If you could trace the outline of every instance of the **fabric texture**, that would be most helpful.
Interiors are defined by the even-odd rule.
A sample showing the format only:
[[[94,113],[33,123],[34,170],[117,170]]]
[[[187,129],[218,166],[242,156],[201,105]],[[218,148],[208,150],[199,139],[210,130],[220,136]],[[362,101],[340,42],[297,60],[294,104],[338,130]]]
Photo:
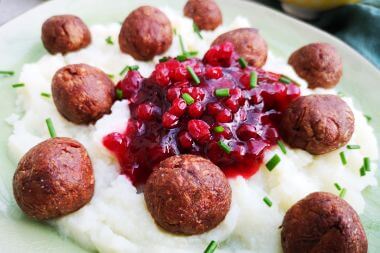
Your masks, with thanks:
[[[357,4],[348,5],[331,10],[322,12],[318,19],[307,22],[322,29],[334,35],[343,40],[371,62],[380,70],[380,0],[364,0]],[[255,1],[282,11],[280,2],[277,0],[257,0]]]

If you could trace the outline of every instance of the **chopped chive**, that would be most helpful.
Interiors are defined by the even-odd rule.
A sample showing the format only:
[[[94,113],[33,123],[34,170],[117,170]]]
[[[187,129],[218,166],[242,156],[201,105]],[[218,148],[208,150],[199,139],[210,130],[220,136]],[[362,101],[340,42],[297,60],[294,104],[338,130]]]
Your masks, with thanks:
[[[257,84],[257,72],[253,71],[250,73],[250,88],[255,88]]]
[[[111,79],[113,79],[115,77],[114,74],[107,74],[107,76]]]
[[[276,153],[266,164],[267,169],[270,171],[271,171],[280,163],[281,159]]]
[[[186,55],[182,54],[183,55],[179,55],[175,58],[179,61],[182,62],[187,60],[188,58]]]
[[[366,171],[364,166],[363,165],[360,169],[360,176],[365,176],[366,175]]]
[[[13,71],[1,71],[0,69],[0,75],[8,77],[6,76],[12,76],[16,73]]]
[[[216,249],[218,245],[217,245],[216,241],[212,240],[207,247],[204,252],[205,253],[213,253]]]
[[[230,89],[226,88],[220,88],[215,90],[215,95],[218,97],[229,97],[230,95]]]
[[[339,95],[337,96],[344,97],[346,96],[344,92],[340,91],[339,90],[337,94]]]
[[[364,165],[365,172],[366,171],[368,172],[371,171],[370,164],[370,158],[368,157],[364,157],[363,161]]]
[[[12,84],[13,89],[14,88],[18,88],[23,87],[26,85],[23,83],[14,83],[16,84]]]
[[[347,165],[347,161],[344,151],[343,151],[339,153],[341,161],[344,166]]]
[[[364,115],[364,116],[367,120],[367,122],[371,122],[372,118],[372,117],[368,115]]]
[[[166,56],[159,59],[159,61],[160,63],[168,61],[170,58]]]
[[[281,82],[287,84],[291,83],[291,80],[287,77],[282,75],[279,80]]]
[[[238,61],[240,65],[243,69],[247,67],[248,65],[248,64],[244,58],[240,57],[238,60]]]
[[[123,99],[123,90],[122,90],[118,88],[117,88],[115,92],[116,92],[116,98],[119,100]]]
[[[200,39],[204,39],[203,38],[201,34],[200,30],[197,24],[194,22],[193,25],[193,31],[197,34]]]
[[[339,196],[340,198],[344,198],[346,194],[347,191],[346,188],[343,188],[340,192]]]
[[[272,206],[272,202],[268,197],[264,197],[263,199],[264,203],[268,205],[270,208]]]
[[[228,154],[232,153],[231,152],[231,148],[225,143],[221,140],[219,140],[218,143],[219,147]]]
[[[177,35],[177,31],[176,28],[173,28],[173,31],[174,35]]]
[[[44,97],[49,98],[51,97],[51,94],[45,92],[41,92],[40,95]]]
[[[179,34],[178,36],[181,50],[183,55],[187,54],[186,53],[185,46],[184,45],[182,36]]]
[[[56,136],[56,134],[54,126],[52,121],[51,118],[47,118],[46,121],[46,122],[50,136],[52,137],[50,138],[55,138]]]
[[[223,131],[225,130],[223,126],[217,126],[213,128],[214,132],[219,133],[225,132]]]
[[[111,36],[108,36],[105,40],[107,44],[112,45],[114,44],[113,40]]]
[[[360,149],[360,145],[347,145],[347,149],[352,149],[350,150],[355,149]]]
[[[342,188],[338,183],[334,183],[335,188],[339,191],[341,191]]]
[[[185,101],[187,105],[190,105],[194,103],[194,100],[192,96],[191,98],[191,95],[187,93],[183,93],[185,94],[182,94],[182,97]]]
[[[185,53],[187,54],[185,55],[193,57],[198,55],[198,51],[190,51]]]
[[[200,83],[200,79],[199,78],[194,71],[190,66],[187,66],[186,68],[192,77],[196,84],[199,84]]]
[[[283,154],[287,154],[287,151],[285,145],[282,141],[279,140],[277,143],[281,150]]]
[[[139,66],[135,65],[130,66],[128,65],[126,66],[125,66],[119,74],[121,76],[128,72],[129,71],[138,70],[139,68]]]

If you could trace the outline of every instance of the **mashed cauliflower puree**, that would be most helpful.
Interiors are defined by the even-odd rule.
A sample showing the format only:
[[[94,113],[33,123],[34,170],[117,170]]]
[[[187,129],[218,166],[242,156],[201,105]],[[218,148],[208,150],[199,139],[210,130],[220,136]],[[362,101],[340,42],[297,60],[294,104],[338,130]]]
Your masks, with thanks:
[[[229,179],[232,189],[232,206],[224,221],[216,228],[205,234],[193,236],[178,236],[163,231],[155,224],[146,207],[143,194],[137,194],[136,189],[126,177],[118,174],[118,163],[102,144],[102,138],[107,134],[113,132],[123,132],[129,116],[127,101],[118,101],[113,105],[111,114],[105,116],[94,125],[86,126],[75,125],[62,118],[56,109],[51,98],[42,97],[40,92],[50,92],[52,77],[57,70],[67,64],[85,63],[98,67],[107,73],[115,76],[115,81],[120,78],[119,73],[125,65],[139,65],[141,74],[148,77],[158,60],[157,56],[153,62],[138,62],[128,55],[121,53],[116,41],[121,26],[117,23],[105,25],[95,25],[91,27],[93,42],[88,48],[66,55],[46,55],[36,62],[24,66],[19,81],[25,83],[25,87],[19,90],[17,103],[20,113],[9,118],[9,122],[15,128],[9,139],[9,149],[16,162],[33,146],[50,137],[44,122],[46,118],[52,118],[58,135],[76,138],[87,148],[93,163],[96,183],[95,195],[90,203],[78,211],[52,222],[62,234],[71,238],[86,248],[102,252],[202,252],[211,240],[219,241],[220,247],[217,252],[281,252],[279,228],[286,210],[298,200],[315,191],[326,191],[339,194],[333,183],[338,183],[347,190],[344,197],[359,214],[363,211],[365,204],[361,191],[368,186],[377,184],[375,177],[375,162],[378,158],[377,143],[372,129],[367,123],[361,112],[355,109],[351,98],[344,98],[355,114],[355,132],[349,144],[361,145],[361,149],[351,150],[343,148],[324,155],[314,156],[302,150],[293,150],[288,147],[286,156],[276,147],[266,153],[264,164],[276,153],[282,158],[279,164],[271,173],[263,165],[259,172],[248,180],[241,178]],[[219,27],[213,32],[203,32],[203,41],[192,31],[192,21],[169,9],[164,10],[178,33],[183,35],[184,42],[188,50],[198,50],[201,57],[217,35],[232,29],[251,26],[246,19],[238,17],[229,25]],[[287,75],[302,84],[302,94],[319,93],[337,93],[333,90],[316,89],[312,91],[306,88],[305,82],[297,77],[285,60],[276,57],[271,53],[263,69]],[[364,176],[360,176],[359,170],[365,157],[370,157],[373,163],[372,170]],[[176,38],[166,55],[176,56],[181,51]],[[344,149],[348,163],[343,167],[339,154]],[[266,195],[274,204],[269,208],[263,201]],[[115,45],[106,44],[105,40],[110,35]]]

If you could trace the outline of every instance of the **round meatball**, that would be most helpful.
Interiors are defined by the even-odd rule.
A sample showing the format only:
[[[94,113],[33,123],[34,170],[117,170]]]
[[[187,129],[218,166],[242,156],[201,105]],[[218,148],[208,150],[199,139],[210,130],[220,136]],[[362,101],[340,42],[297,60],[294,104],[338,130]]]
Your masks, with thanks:
[[[201,30],[215,30],[218,26],[222,24],[223,21],[222,14],[217,4],[214,0],[188,0],[184,8],[184,15],[192,19],[197,26]]]
[[[310,153],[316,155],[327,153],[337,149],[345,145],[351,138],[354,131],[354,125],[355,121],[353,113],[349,106],[339,97],[334,95],[311,95],[299,97],[291,103],[288,108],[283,114],[280,126],[281,133],[283,138],[291,147],[304,149]]]
[[[297,74],[302,78],[306,80],[309,88],[331,88],[337,85],[342,75],[343,69],[342,62],[341,58],[334,47],[326,43],[314,43],[305,46],[299,49],[292,54],[289,59],[288,62],[294,69]]]
[[[225,176],[221,170],[210,161],[199,156],[189,155],[180,155],[168,158],[160,163],[153,171],[148,180],[144,188],[144,194],[147,207],[157,224],[167,231],[174,233],[187,235],[200,234],[210,230],[217,226],[225,217],[230,208],[231,200],[231,189]]]
[[[249,65],[256,67],[262,67],[265,63],[267,58],[268,50],[267,44],[263,38],[260,35],[257,29],[251,28],[239,28],[222,34],[215,39],[212,44],[213,45],[221,44],[227,42],[227,41],[233,44],[236,52],[238,54],[247,61]]]
[[[31,217],[38,220],[44,220],[57,218],[75,211],[79,209],[90,201],[93,195],[94,189],[94,176],[91,161],[84,147],[78,142],[69,138],[54,138],[45,141],[35,146],[26,153],[22,158],[19,163],[13,179],[13,189],[15,198],[18,204],[27,216]]]
[[[111,107],[115,99],[115,88],[111,79],[102,71],[94,67],[84,64],[75,64],[71,65],[68,65],[58,70],[53,78],[52,85],[52,93],[55,105],[60,113],[68,120],[77,124],[86,124],[94,122],[111,111]]]
[[[316,192],[309,195],[292,206],[287,212],[284,218],[282,226],[281,237],[282,248],[284,253],[323,253],[327,252],[342,253],[367,253],[368,244],[365,232],[360,221],[359,217],[352,207],[344,200],[330,193],[320,192]]]
[[[69,15],[60,15],[58,16],[54,16],[45,21],[42,27],[42,36],[41,36],[44,47],[52,54],[60,53],[65,54],[69,52],[76,51],[89,45],[91,41],[91,35],[89,30],[85,23],[77,16]]]
[[[155,7],[149,6],[143,6],[138,8],[128,15],[128,17],[124,20],[119,36],[119,44],[122,52],[129,54],[137,60],[147,61],[152,59],[155,56],[164,53],[169,48],[172,43],[173,37],[173,33],[171,23],[165,14]]]

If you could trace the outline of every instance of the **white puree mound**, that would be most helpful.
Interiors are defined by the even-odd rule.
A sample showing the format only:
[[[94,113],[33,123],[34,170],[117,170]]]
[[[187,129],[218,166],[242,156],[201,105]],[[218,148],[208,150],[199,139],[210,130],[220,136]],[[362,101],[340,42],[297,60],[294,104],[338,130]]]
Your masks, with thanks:
[[[363,157],[368,156],[374,162],[378,158],[377,144],[372,129],[367,123],[361,112],[353,108],[352,99],[344,98],[354,110],[356,121],[355,132],[350,144],[362,145],[360,150],[347,150],[343,148],[325,155],[313,156],[301,150],[293,150],[287,147],[288,155],[283,155],[279,149],[275,148],[266,154],[266,162],[275,152],[281,156],[281,163],[270,173],[264,166],[249,181],[242,178],[230,179],[233,192],[231,209],[226,218],[218,227],[207,233],[196,236],[176,236],[165,232],[157,227],[146,208],[142,194],[136,194],[136,190],[126,178],[118,174],[118,164],[112,156],[101,144],[102,137],[111,132],[124,130],[129,114],[126,101],[116,102],[112,109],[112,114],[104,117],[93,126],[80,126],[72,124],[61,117],[50,98],[41,97],[40,92],[50,92],[50,85],[52,77],[58,68],[70,63],[88,63],[116,76],[125,65],[138,64],[143,75],[148,76],[154,67],[154,63],[135,62],[130,56],[120,53],[117,43],[117,36],[121,25],[116,23],[108,25],[96,25],[91,28],[93,42],[91,46],[81,51],[63,56],[46,55],[37,62],[25,65],[19,81],[26,83],[25,88],[20,88],[17,103],[20,113],[25,112],[24,116],[13,115],[8,121],[14,126],[13,134],[9,139],[9,148],[17,162],[30,147],[50,137],[45,124],[45,118],[52,117],[58,136],[68,136],[79,140],[88,149],[95,170],[96,188],[94,197],[90,203],[79,211],[55,221],[54,225],[64,234],[72,238],[86,248],[103,252],[202,252],[211,240],[217,240],[220,244],[219,252],[280,252],[280,226],[285,212],[294,203],[309,193],[316,191],[326,191],[338,194],[334,186],[335,181],[348,190],[345,198],[359,213],[363,211],[365,204],[361,191],[368,186],[377,184],[374,174],[375,162],[371,172],[361,178],[358,171],[363,162]],[[239,17],[230,25],[219,27],[215,32],[202,32],[205,40],[200,40],[192,30],[192,21],[166,8],[167,14],[176,30],[183,35],[184,41],[189,50],[198,50],[202,56],[216,36],[231,29],[250,26],[246,19]],[[285,61],[270,54],[265,69],[285,74],[299,81],[305,87],[304,81],[299,79]],[[175,56],[181,51],[176,37],[167,55]],[[341,150],[345,150],[348,161],[347,166],[343,167],[339,155]],[[267,195],[273,202],[273,207],[268,207],[262,200]],[[108,45],[104,40],[111,35],[116,45]],[[319,93],[335,93],[335,90],[322,90],[312,91]],[[303,94],[312,93],[309,89],[303,88]]]

